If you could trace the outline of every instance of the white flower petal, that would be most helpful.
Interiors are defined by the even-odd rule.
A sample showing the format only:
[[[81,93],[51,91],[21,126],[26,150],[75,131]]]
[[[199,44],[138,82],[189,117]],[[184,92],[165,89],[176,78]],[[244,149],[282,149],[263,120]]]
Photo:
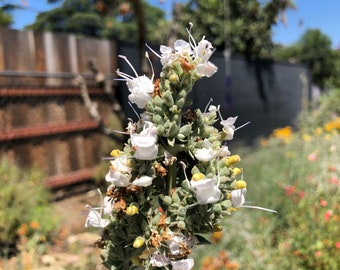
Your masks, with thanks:
[[[195,150],[194,154],[197,159],[201,161],[207,162],[213,159],[214,157],[214,152],[212,146],[212,145],[208,139],[205,139],[203,143],[204,148]]]
[[[194,266],[194,262],[193,258],[187,258],[189,259],[185,259],[176,261],[171,261],[172,269],[175,270],[191,270]]]
[[[170,263],[170,259],[166,257],[164,253],[162,254],[158,253],[160,252],[156,252],[152,254],[150,262],[151,266],[156,267],[162,267],[168,265]]]
[[[214,203],[218,201],[220,199],[221,193],[220,189],[216,186],[216,182],[215,179],[208,178],[210,179],[206,179],[198,180],[199,181],[192,180],[190,181],[191,185],[195,190],[196,192],[196,196],[198,204],[205,204]]]
[[[95,209],[102,209],[100,208],[92,208],[92,207],[88,205],[85,207],[89,208],[90,211],[87,218],[85,222],[85,227],[90,227],[90,226],[99,228],[103,228],[107,226],[108,225],[110,221],[107,219],[105,219],[101,218],[101,213]]]
[[[198,64],[195,69],[197,74],[198,75],[202,77],[211,77],[213,74],[217,72],[218,68],[212,63],[208,61],[209,62],[207,62],[203,64]]]
[[[142,176],[139,178],[137,178],[131,183],[137,186],[140,186],[145,187],[150,186],[152,184],[153,178],[149,176],[146,175]]]
[[[231,193],[231,198],[232,206],[235,208],[239,207],[243,205],[245,201],[246,188],[241,189],[233,190]]]

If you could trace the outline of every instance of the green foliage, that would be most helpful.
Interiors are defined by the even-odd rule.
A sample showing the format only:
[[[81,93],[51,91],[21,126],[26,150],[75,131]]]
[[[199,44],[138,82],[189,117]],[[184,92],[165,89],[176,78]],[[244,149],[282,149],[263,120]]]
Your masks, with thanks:
[[[233,52],[247,55],[250,58],[269,57],[273,48],[271,26],[277,23],[277,17],[287,9],[294,8],[293,1],[275,1],[277,0],[268,1],[264,4],[259,3],[262,1],[252,0],[243,1],[233,0],[226,1],[214,0],[193,0],[183,6],[180,17],[180,23],[186,26],[189,21],[195,25],[195,33],[199,36],[205,35],[218,49],[223,49],[227,40]],[[186,32],[182,31],[182,35],[187,36]]]
[[[294,133],[288,127],[276,130],[270,139],[262,141],[262,147],[256,148],[248,148],[238,152],[243,153],[242,166],[247,169],[244,177],[248,184],[249,194],[246,199],[253,202],[257,205],[277,210],[278,214],[274,215],[252,209],[242,209],[231,219],[225,220],[227,230],[220,243],[207,249],[198,250],[197,256],[216,254],[220,250],[228,250],[233,261],[238,261],[242,269],[277,269],[278,264],[280,269],[297,269],[301,270],[314,269],[335,270],[340,264],[340,243],[338,226],[340,219],[340,157],[338,153],[340,146],[340,118],[330,119],[326,116],[339,110],[335,104],[338,100],[339,92],[332,92],[323,97],[317,116],[312,115],[308,122],[315,127],[317,132],[311,132],[315,129],[302,129]]]
[[[5,246],[15,244],[21,238],[25,238],[29,244],[36,248],[38,244],[44,242],[50,237],[57,227],[57,219],[53,214],[53,209],[49,201],[49,194],[42,183],[44,178],[41,172],[35,169],[24,170],[19,167],[5,158],[0,159],[0,177],[2,186],[0,190],[1,203],[0,206],[0,244],[5,252]]]
[[[299,124],[301,129],[312,132],[319,127],[323,127],[325,123],[330,122],[336,118],[340,116],[340,106],[339,108],[340,100],[340,88],[330,90],[322,95],[319,100],[314,103],[314,109],[312,109],[302,113],[299,118]]]
[[[7,27],[11,25],[13,23],[13,19],[10,13],[9,13],[14,7],[13,5],[5,4],[4,4],[0,6],[0,26]]]
[[[38,14],[35,22],[26,28],[37,31],[50,31],[60,33],[69,33],[87,36],[92,36],[102,38],[117,39],[135,43],[138,39],[138,27],[135,12],[127,1],[120,0],[116,1],[89,1],[85,0],[79,1],[65,0],[61,7],[42,13]],[[144,14],[145,22],[147,29],[146,40],[151,43],[160,43],[167,37],[163,34],[167,32],[169,25],[164,19],[165,14],[162,10],[150,5],[146,2],[142,1],[143,10],[136,11]]]
[[[340,73],[340,54],[331,48],[331,41],[329,37],[321,32],[319,29],[308,29],[297,43],[288,47],[276,47],[274,54],[274,59],[279,60],[288,60],[304,64],[308,66],[311,72],[312,79],[313,83],[321,87],[330,86],[340,86],[338,76]]]
[[[340,88],[340,50],[334,50],[332,51],[333,67],[331,73],[331,75],[327,78],[326,79],[325,83],[326,87],[331,88]]]

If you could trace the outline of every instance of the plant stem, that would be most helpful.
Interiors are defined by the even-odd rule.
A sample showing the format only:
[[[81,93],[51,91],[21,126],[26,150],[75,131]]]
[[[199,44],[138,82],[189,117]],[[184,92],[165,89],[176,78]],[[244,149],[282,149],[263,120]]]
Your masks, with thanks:
[[[177,165],[177,161],[173,161],[173,162],[169,167],[167,175],[167,184],[168,194],[171,195],[171,190],[175,187],[176,183],[176,177]]]

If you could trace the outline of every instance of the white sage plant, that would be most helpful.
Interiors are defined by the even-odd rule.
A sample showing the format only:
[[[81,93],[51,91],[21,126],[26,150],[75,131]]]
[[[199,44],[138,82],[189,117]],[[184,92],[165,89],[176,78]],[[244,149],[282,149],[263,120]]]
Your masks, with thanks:
[[[221,221],[240,207],[245,207],[246,181],[242,179],[242,169],[238,167],[240,156],[231,153],[225,142],[233,139],[236,131],[235,124],[237,117],[222,118],[219,106],[209,104],[203,112],[199,109],[191,110],[186,107],[192,103],[188,98],[195,82],[203,77],[211,77],[218,69],[209,60],[214,51],[212,44],[203,37],[197,44],[189,28],[188,33],[189,37],[188,41],[176,40],[173,48],[161,45],[160,54],[150,49],[159,59],[163,67],[159,78],[139,76],[125,56],[119,56],[127,62],[133,71],[134,77],[117,69],[117,74],[126,84],[129,91],[129,101],[143,111],[137,122],[129,122],[126,131],[129,137],[123,149],[112,149],[110,160],[111,165],[105,178],[108,186],[102,207],[92,208],[88,206],[90,210],[86,225],[102,228],[101,242],[103,265],[109,269],[129,270],[135,267],[142,269],[152,269],[157,268],[179,270],[191,270],[194,266],[194,261],[191,257],[192,249],[197,245],[209,242],[201,235],[214,232],[222,229]]]

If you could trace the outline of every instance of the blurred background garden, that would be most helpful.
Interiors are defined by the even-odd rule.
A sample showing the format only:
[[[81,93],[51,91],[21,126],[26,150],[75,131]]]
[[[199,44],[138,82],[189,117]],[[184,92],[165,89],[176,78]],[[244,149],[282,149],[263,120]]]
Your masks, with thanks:
[[[303,9],[302,1],[278,0],[196,0],[170,1],[42,0],[9,1],[0,0],[0,199],[0,269],[103,269],[100,263],[99,232],[83,228],[87,213],[84,205],[90,202],[96,204],[101,200],[95,188],[99,185],[105,193],[104,177],[109,165],[101,159],[113,149],[121,146],[126,138],[111,131],[123,129],[128,117],[136,117],[127,105],[126,93],[119,83],[113,81],[116,68],[125,69],[116,55],[124,53],[139,65],[138,74],[149,73],[143,59],[146,43],[158,52],[160,44],[172,44],[174,40],[181,38],[187,40],[186,28],[190,20],[194,26],[192,33],[196,37],[206,36],[216,48],[216,56],[211,59],[220,68],[215,78],[198,85],[192,98],[196,106],[203,108],[211,98],[223,102],[222,111],[225,117],[240,115],[237,124],[252,122],[236,132],[234,140],[229,144],[230,151],[240,153],[243,178],[248,182],[246,199],[249,203],[277,210],[277,214],[242,207],[223,222],[225,226],[221,232],[214,233],[209,246],[201,246],[194,251],[195,269],[221,270],[230,269],[340,269],[340,52],[333,40],[318,27],[305,29],[297,41],[284,46],[275,41],[274,34],[280,26],[302,28],[307,18],[300,19],[297,25],[292,26],[286,16]],[[26,11],[36,14],[35,20],[19,30],[12,28],[18,19],[17,11]],[[39,12],[39,5],[47,7],[47,11]],[[312,2],[315,6],[328,4]]]

